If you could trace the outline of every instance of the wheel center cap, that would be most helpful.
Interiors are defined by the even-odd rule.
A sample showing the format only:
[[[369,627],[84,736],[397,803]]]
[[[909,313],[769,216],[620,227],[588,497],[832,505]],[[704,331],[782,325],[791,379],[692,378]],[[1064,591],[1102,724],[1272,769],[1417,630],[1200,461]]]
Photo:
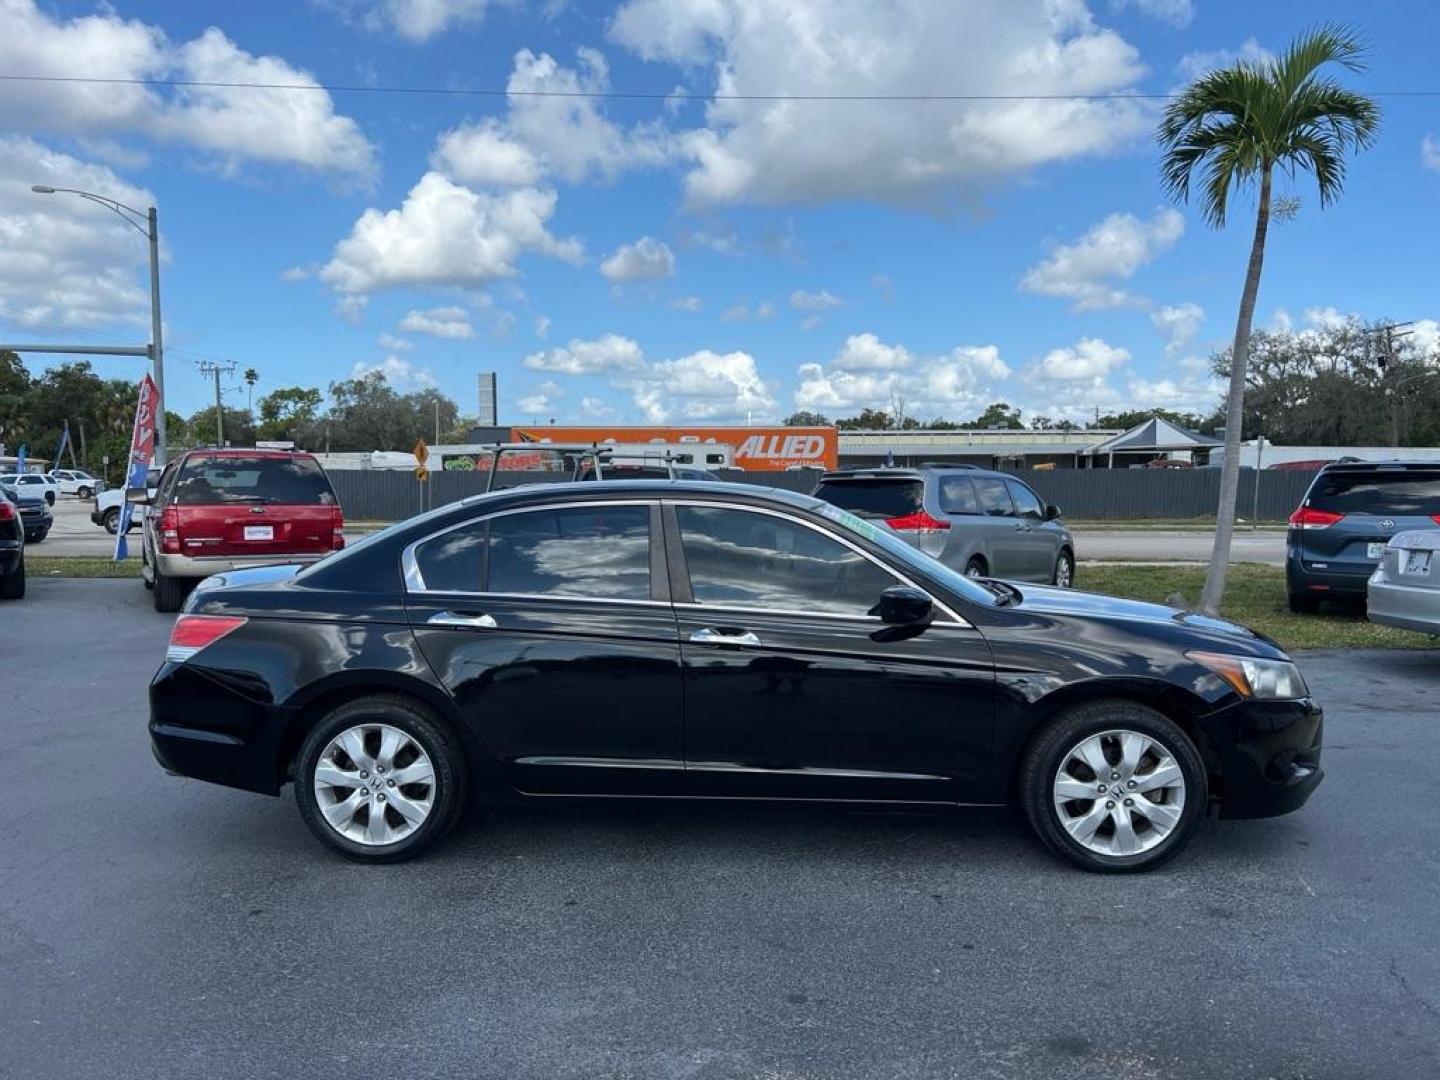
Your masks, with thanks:
[[[378,791],[383,785],[383,779],[378,776],[373,776],[369,781],[371,788]]]

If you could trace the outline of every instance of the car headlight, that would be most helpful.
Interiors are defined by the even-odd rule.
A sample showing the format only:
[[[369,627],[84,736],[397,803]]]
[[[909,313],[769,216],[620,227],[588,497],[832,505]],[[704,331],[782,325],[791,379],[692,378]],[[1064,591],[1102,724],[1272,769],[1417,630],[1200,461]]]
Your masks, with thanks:
[[[1208,652],[1189,652],[1188,658],[1202,665],[1220,677],[1243,697],[1264,700],[1287,700],[1308,697],[1308,689],[1298,668],[1291,661],[1267,659]]]

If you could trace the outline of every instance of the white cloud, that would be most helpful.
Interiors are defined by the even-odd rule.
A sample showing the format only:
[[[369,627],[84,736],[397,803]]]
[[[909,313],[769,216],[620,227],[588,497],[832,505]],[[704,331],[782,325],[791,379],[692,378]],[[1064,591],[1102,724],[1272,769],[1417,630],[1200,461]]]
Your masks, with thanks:
[[[601,398],[594,396],[583,396],[580,401],[580,413],[589,418],[605,419],[614,417],[617,411],[614,407]]]
[[[890,277],[885,274],[874,274],[871,279],[871,285],[887,303],[893,302],[895,298],[895,291]]]
[[[476,23],[482,19],[492,0],[376,0],[369,4],[363,20],[367,27],[375,31],[391,30],[411,42],[423,42],[454,27]]]
[[[1423,318],[1414,321],[1413,325],[1409,328],[1411,332],[1409,341],[1422,356],[1433,357],[1440,349],[1440,322],[1434,319]]]
[[[870,370],[890,370],[908,367],[912,361],[911,353],[903,346],[883,344],[874,333],[865,332],[848,337],[832,361],[832,367],[847,371]]]
[[[309,266],[294,266],[281,270],[280,279],[285,282],[292,283],[307,280],[314,275],[314,268]]]
[[[1275,59],[1274,54],[1261,46],[1255,38],[1251,37],[1244,42],[1238,50],[1224,49],[1208,51],[1196,51],[1185,54],[1176,65],[1177,72],[1187,81],[1191,81],[1215,69],[1227,67],[1238,61],[1257,64],[1265,64]]]
[[[552,381],[546,381],[538,388],[537,392],[519,399],[517,403],[521,412],[533,415],[553,412],[558,399],[564,396],[564,391],[559,385]]]
[[[799,326],[802,331],[808,332],[818,327],[823,321],[823,316],[819,314],[812,314],[801,319]]]
[[[773,301],[765,301],[758,305],[754,312],[755,319],[759,321],[766,321],[773,318],[777,307]]]
[[[306,92],[262,92],[234,86],[178,86],[170,89],[121,83],[7,82],[0,86],[0,109],[9,127],[80,136],[131,136],[180,142],[214,154],[226,171],[235,171],[243,160],[287,164],[369,178],[375,167],[374,149],[353,119],[336,113],[333,100],[308,73],[275,56],[254,56],[235,45],[221,30],[212,27],[191,41],[176,44],[158,27],[122,18],[109,9],[68,20],[50,17],[31,0],[5,0],[0,5],[0,70],[43,76],[83,75],[102,80],[179,80],[216,83],[263,82],[311,87]]]
[[[675,270],[675,261],[673,253],[667,245],[647,235],[642,237],[633,244],[623,244],[609,257],[600,264],[600,272],[607,280],[616,285],[638,281],[656,280],[673,277]]]
[[[1205,311],[1195,302],[1186,302],[1181,304],[1164,306],[1149,315],[1152,322],[1166,342],[1165,350],[1167,355],[1174,355],[1184,348],[1197,334],[1205,319]]]
[[[406,339],[398,337],[387,332],[383,332],[379,335],[378,343],[381,347],[391,352],[406,352],[411,351],[415,348],[414,343]]]
[[[732,229],[726,229],[722,231],[699,230],[689,234],[687,239],[697,245],[719,254],[730,255],[741,255],[741,244],[738,234]]]
[[[766,321],[772,319],[776,312],[776,304],[772,301],[763,301],[752,310],[747,303],[741,302],[732,305],[724,309],[720,315],[720,320],[726,322],[747,321],[753,318],[758,321]]]
[[[695,313],[700,311],[703,305],[701,299],[697,296],[691,296],[679,297],[671,301],[670,306],[673,309],[690,313]]]
[[[356,222],[349,236],[337,245],[333,258],[323,269],[320,277],[340,293],[365,293],[396,287],[419,285],[479,286],[518,274],[517,261],[527,251],[577,263],[583,253],[578,239],[556,239],[546,228],[558,202],[554,191],[520,188],[495,195],[481,194],[456,184],[436,172],[427,172],[407,195],[400,208],[387,211],[367,209]]]
[[[1440,171],[1440,140],[1428,132],[1422,139],[1420,149],[1422,167],[1432,170]]]
[[[1047,258],[1027,271],[1020,284],[1024,291],[1073,300],[1073,309],[1082,311],[1144,304],[1144,299],[1118,286],[1178,241],[1184,230],[1184,219],[1176,209],[1162,209],[1147,222],[1126,213],[1112,214],[1089,230],[1075,243],[1056,246]]]
[[[1082,2],[975,4],[947,0],[911,0],[903,4],[846,0],[628,0],[612,19],[611,36],[644,59],[710,67],[718,95],[894,95],[975,91],[1045,95],[1103,95],[1134,86],[1145,72],[1137,51],[1115,32],[1097,27]],[[742,100],[717,96],[707,104],[704,127],[677,136],[678,153],[691,164],[684,185],[691,204],[821,202],[855,197],[911,204],[973,198],[1002,181],[1036,166],[1109,152],[1148,131],[1154,108],[1139,100],[1120,97],[947,102],[938,108],[899,106],[893,101]]]
[[[534,324],[534,328],[535,336],[541,339],[545,339],[548,335],[551,325],[551,321],[550,317],[543,315],[535,317]]]
[[[1343,326],[1349,321],[1357,316],[1342,313],[1332,306],[1320,307],[1316,306],[1305,309],[1303,316],[1306,323],[1314,329],[1335,329]]]
[[[741,351],[720,354],[706,349],[672,360],[663,360],[651,365],[643,375],[627,382],[634,401],[649,423],[663,423],[673,418],[718,420],[771,417],[776,413],[777,403],[761,378],[753,356]]]
[[[1194,16],[1194,8],[1192,0],[1111,0],[1111,7],[1116,10],[1123,10],[1132,3],[1141,13],[1168,23],[1177,28],[1183,28],[1189,25]]]
[[[634,370],[644,367],[643,351],[634,340],[610,333],[591,341],[572,339],[568,344],[526,356],[522,363],[525,368],[575,375]]]
[[[350,373],[350,378],[362,378],[374,372],[380,372],[392,388],[400,392],[406,392],[419,389],[433,388],[438,384],[430,370],[416,367],[408,360],[394,354],[386,356],[381,362],[372,364],[357,361]]]
[[[433,308],[426,311],[410,310],[399,323],[401,330],[447,339],[468,339],[474,337],[474,330],[469,320],[469,315],[463,308],[451,306]]]
[[[1037,362],[1028,374],[1028,378],[1064,381],[1091,380],[1104,377],[1130,360],[1130,353],[1124,348],[1112,346],[1097,338],[1083,338],[1074,346],[1053,349]]]
[[[443,133],[439,138],[430,159],[432,166],[461,183],[484,186],[526,186],[538,183],[544,174],[541,163],[529,148],[510,137],[495,118],[487,118],[479,123],[461,126]]]
[[[156,202],[151,192],[126,182],[108,168],[74,158],[23,136],[0,136],[0,275],[0,320],[21,325],[93,326],[118,321],[148,327],[148,293],[143,287],[146,246],[141,237],[115,214],[88,201],[65,195],[40,196],[29,191],[32,183],[69,186],[106,193],[130,205],[144,208]]]
[[[928,357],[906,368],[847,370],[834,365],[829,372],[819,364],[804,364],[799,367],[800,383],[793,396],[794,406],[806,410],[854,411],[865,407],[887,409],[895,398],[903,399],[908,415],[951,413],[977,407],[993,397],[992,384],[1011,375],[1010,369],[1001,358],[997,346],[958,346],[943,355]]]
[[[790,305],[798,310],[813,312],[822,312],[834,309],[842,306],[843,302],[840,298],[823,289],[818,291],[794,290],[789,299]]]

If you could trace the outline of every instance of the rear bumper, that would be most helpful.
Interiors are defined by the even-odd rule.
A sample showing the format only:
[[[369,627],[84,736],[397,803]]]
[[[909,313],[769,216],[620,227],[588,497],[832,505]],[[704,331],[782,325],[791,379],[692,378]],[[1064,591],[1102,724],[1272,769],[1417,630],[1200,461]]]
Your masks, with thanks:
[[[1243,702],[1209,716],[1202,722],[1221,771],[1220,816],[1226,818],[1257,818],[1281,815],[1300,809],[1324,778],[1320,762],[1323,731],[1323,711],[1312,699],[1280,702]]]
[[[214,574],[255,567],[291,565],[308,565],[321,559],[330,552],[300,554],[211,556],[189,556],[178,554],[156,554],[155,559],[162,574],[172,578],[204,578]]]
[[[1388,581],[1377,577],[1370,580],[1367,596],[1367,613],[1370,621],[1389,626],[1432,634],[1440,634],[1440,589],[1416,587]]]
[[[257,699],[254,687],[229,685],[225,677],[193,667],[166,662],[151,680],[149,730],[153,754],[160,765],[169,772],[235,788],[273,795],[279,792],[278,760],[281,736],[285,728],[284,710]]]
[[[1287,546],[1286,569],[1287,586],[1290,593],[1307,594],[1318,596],[1363,596],[1370,576],[1374,571],[1379,562],[1359,564],[1330,564],[1324,569],[1317,568],[1302,557],[1300,551],[1293,546]]]
[[[0,541],[0,576],[7,576],[17,568],[23,558],[23,543],[6,539]]]

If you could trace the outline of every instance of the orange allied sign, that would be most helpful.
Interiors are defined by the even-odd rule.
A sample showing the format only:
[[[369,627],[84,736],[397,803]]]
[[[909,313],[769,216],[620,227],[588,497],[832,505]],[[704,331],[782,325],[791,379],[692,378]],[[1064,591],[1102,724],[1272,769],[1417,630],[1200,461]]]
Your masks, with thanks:
[[[640,447],[656,443],[676,450],[682,446],[716,444],[731,447],[734,466],[749,471],[782,471],[793,466],[832,469],[838,468],[838,433],[834,427],[736,426],[697,427],[685,426],[603,426],[563,427],[546,425],[534,427],[514,427],[511,440],[519,442],[594,443],[622,447]]]

